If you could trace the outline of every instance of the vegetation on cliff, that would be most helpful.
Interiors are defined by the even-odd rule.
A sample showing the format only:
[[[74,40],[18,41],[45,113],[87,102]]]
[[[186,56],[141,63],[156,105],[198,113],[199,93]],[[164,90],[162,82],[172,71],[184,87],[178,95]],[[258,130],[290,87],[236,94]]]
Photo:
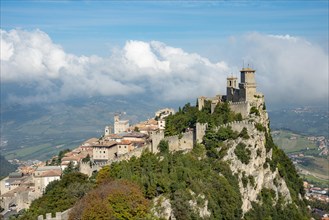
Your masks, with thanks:
[[[166,135],[177,135],[195,126],[196,122],[208,123],[208,127],[202,144],[196,144],[191,152],[169,152],[168,142],[161,141],[159,145],[160,153],[155,154],[145,151],[140,158],[133,157],[128,161],[115,162],[99,171],[95,181],[91,182],[83,175],[79,175],[74,172],[65,174],[62,180],[53,182],[48,186],[44,196],[32,203],[30,210],[20,219],[34,219],[37,215],[49,212],[62,211],[75,205],[70,215],[70,219],[156,219],[152,200],[161,196],[170,200],[172,214],[178,219],[200,219],[200,208],[210,213],[205,219],[304,219],[308,217],[305,201],[301,198],[304,194],[302,183],[291,161],[273,142],[267,128],[261,123],[256,124],[258,132],[264,132],[266,153],[272,152],[272,159],[268,159],[264,165],[274,171],[278,169],[279,174],[285,181],[289,189],[292,200],[289,204],[281,194],[265,187],[258,195],[258,201],[251,203],[253,208],[243,215],[242,207],[243,201],[240,192],[238,174],[233,174],[229,162],[222,160],[229,148],[224,141],[231,140],[247,140],[253,138],[246,128],[242,129],[240,133],[235,131],[229,126],[216,127],[225,123],[242,119],[241,115],[231,112],[227,103],[220,103],[215,109],[214,113],[210,115],[210,103],[206,102],[205,108],[201,111],[187,104],[175,114],[167,117]],[[248,164],[251,159],[249,147],[241,143],[236,145],[234,153],[243,164]],[[242,173],[241,181],[244,187],[258,185],[253,176]],[[264,110],[259,109],[260,116]],[[257,156],[261,156],[261,152],[257,152]],[[199,210],[192,206],[199,206]],[[90,189],[89,193],[84,195]]]
[[[174,115],[171,115],[166,118],[166,122],[165,135],[167,136],[176,135],[186,131],[189,128],[194,128],[197,122],[204,123],[208,123],[209,126],[217,126],[233,121],[238,121],[242,120],[241,114],[237,114],[231,111],[230,110],[228,103],[224,102],[225,103],[219,103],[215,108],[213,113],[211,114],[211,101],[205,101],[205,105],[203,109],[199,111],[197,106],[192,106],[188,103]]]
[[[174,215],[178,219],[196,219],[198,215],[190,206],[189,201],[193,199],[192,192],[198,195],[205,195],[204,199],[200,199],[200,204],[204,204],[207,199],[208,203],[208,208],[211,212],[211,216],[215,219],[236,219],[241,218],[242,214],[241,207],[241,202],[237,179],[232,174],[227,164],[221,161],[204,157],[205,153],[205,148],[201,145],[197,145],[191,153],[183,154],[181,152],[171,153],[165,151],[157,155],[146,152],[139,158],[133,158],[129,161],[124,161],[112,164],[109,170],[109,180],[124,179],[138,183],[142,188],[143,195],[148,199],[152,199],[160,195],[164,195],[172,201]]]

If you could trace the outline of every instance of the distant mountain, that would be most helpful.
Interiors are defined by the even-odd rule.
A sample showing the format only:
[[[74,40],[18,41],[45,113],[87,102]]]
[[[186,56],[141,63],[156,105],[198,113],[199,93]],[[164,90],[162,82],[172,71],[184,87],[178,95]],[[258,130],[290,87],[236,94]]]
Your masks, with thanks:
[[[328,108],[324,106],[323,107],[317,106],[302,106],[304,107],[285,108],[275,109],[268,111],[269,115],[271,119],[271,128],[274,130],[289,130],[299,134],[315,136],[325,136],[329,139],[329,129],[328,125],[329,119],[329,115]]]

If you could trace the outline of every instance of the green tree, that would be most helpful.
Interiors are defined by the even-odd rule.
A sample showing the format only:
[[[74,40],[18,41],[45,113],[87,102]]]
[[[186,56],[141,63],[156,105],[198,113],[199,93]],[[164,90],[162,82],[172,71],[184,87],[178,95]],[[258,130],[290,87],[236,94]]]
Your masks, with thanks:
[[[126,180],[115,180],[103,184],[99,186],[86,195],[84,198],[77,203],[70,214],[69,219],[80,219],[84,220],[95,219],[116,219],[120,220],[129,219],[145,219],[149,212],[149,201],[145,199],[138,185]]]
[[[159,149],[161,153],[168,153],[169,151],[169,146],[168,141],[162,140],[159,142],[158,149]]]
[[[96,184],[99,185],[110,180],[111,180],[110,170],[110,166],[109,165],[102,167],[102,169],[97,173],[96,180]]]

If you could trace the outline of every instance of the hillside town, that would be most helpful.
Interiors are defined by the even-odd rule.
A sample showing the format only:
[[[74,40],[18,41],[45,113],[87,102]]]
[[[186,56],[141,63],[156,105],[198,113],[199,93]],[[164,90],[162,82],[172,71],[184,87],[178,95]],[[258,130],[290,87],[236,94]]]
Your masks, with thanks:
[[[164,130],[165,126],[165,117],[175,113],[173,109],[166,108],[156,112],[154,118],[130,126],[128,120],[121,120],[119,115],[114,115],[114,122],[113,126],[105,126],[103,137],[88,139],[75,149],[65,151],[62,155],[56,156],[47,161],[43,162],[36,160],[27,162],[16,160],[10,161],[19,165],[16,172],[12,173],[7,177],[0,181],[0,204],[4,209],[1,214],[4,215],[9,212],[17,212],[29,208],[32,201],[42,196],[48,184],[55,180],[59,180],[67,168],[76,168],[81,172],[90,175],[90,171],[84,172],[84,169],[81,169],[81,164],[87,163],[89,167],[93,164],[107,164],[111,161],[136,150],[142,148],[152,141],[150,138],[151,134]]]

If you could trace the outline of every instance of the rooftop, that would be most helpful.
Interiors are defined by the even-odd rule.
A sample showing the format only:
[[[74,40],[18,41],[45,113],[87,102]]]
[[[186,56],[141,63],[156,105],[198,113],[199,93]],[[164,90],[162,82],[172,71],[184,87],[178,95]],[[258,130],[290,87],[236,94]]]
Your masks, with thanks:
[[[35,170],[38,171],[42,171],[57,170],[61,170],[61,167],[59,166],[42,166],[44,167],[39,167]]]
[[[111,147],[117,144],[117,142],[115,141],[101,141],[97,142],[97,143],[92,146],[94,147]]]

